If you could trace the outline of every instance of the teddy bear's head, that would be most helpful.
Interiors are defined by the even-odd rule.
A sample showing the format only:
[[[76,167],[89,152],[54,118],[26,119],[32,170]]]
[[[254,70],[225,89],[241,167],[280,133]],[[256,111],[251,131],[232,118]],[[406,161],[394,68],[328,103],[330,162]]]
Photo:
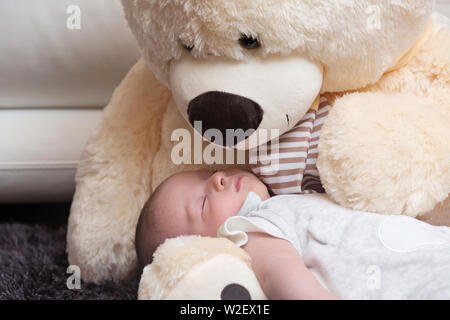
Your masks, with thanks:
[[[174,99],[182,115],[194,126],[195,121],[202,121],[201,133],[210,128],[219,128],[225,136],[225,129],[242,129],[260,137],[263,129],[278,129],[279,135],[292,128],[304,115],[311,106],[320,92],[342,91],[360,88],[375,82],[411,48],[420,36],[430,18],[434,1],[424,0],[245,0],[122,0],[127,20],[140,45],[143,54],[158,79],[172,91]],[[242,149],[249,133],[242,138],[232,140],[230,144]],[[264,143],[270,137],[257,139],[259,145]]]

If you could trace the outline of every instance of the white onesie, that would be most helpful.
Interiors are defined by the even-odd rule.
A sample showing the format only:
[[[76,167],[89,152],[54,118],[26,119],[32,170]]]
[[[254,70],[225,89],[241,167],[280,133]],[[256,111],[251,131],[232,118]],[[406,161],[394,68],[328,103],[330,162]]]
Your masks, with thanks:
[[[350,210],[335,204],[325,194],[286,195],[276,196],[263,202],[255,193],[250,192],[244,204],[237,215],[227,219],[218,231],[218,236],[226,237],[241,247],[248,239],[246,232],[263,232],[278,238],[286,239],[297,249],[305,264],[325,288],[342,299],[450,299],[450,228],[433,226],[407,216],[385,215]]]

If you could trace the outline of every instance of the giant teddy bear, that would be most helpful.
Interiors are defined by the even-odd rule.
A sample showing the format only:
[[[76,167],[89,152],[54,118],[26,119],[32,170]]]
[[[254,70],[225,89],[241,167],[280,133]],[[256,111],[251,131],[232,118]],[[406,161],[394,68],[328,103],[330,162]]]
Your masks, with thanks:
[[[173,151],[180,139],[173,133],[182,128],[196,138],[195,121],[202,121],[201,134],[208,128],[253,130],[253,135],[274,128],[281,135],[288,131],[304,116],[320,95],[327,98],[333,107],[322,129],[317,164],[324,189],[332,200],[350,209],[421,217],[428,216],[441,220],[449,204],[446,200],[450,191],[450,36],[448,20],[432,12],[433,0],[352,0],[348,1],[262,0],[122,0],[126,18],[142,50],[142,57],[117,88],[104,112],[103,120],[86,145],[76,176],[77,187],[72,205],[67,238],[69,263],[80,266],[83,280],[98,283],[107,280],[124,280],[136,275],[137,268],[134,234],[139,212],[148,197],[161,181],[175,172],[202,168],[219,169],[237,164],[206,163],[196,148],[184,151],[182,163],[173,160]],[[141,284],[141,298],[193,297],[180,290],[173,292],[178,283],[186,289],[195,284],[215,283],[205,270],[221,270],[222,277],[251,289],[253,297],[263,297],[244,253],[223,239],[183,238],[164,245],[167,251],[159,253],[159,264],[145,269]],[[251,136],[231,143],[214,141],[214,145],[225,144],[223,158],[229,155],[236,160],[235,150],[248,150]],[[191,250],[190,259],[180,262],[179,251]],[[186,278],[193,266],[203,264],[196,275]],[[204,139],[200,144],[200,151],[211,145]],[[263,146],[270,138],[264,138],[256,143]],[[241,163],[240,168],[249,169],[248,163]],[[240,293],[239,286],[227,290]]]

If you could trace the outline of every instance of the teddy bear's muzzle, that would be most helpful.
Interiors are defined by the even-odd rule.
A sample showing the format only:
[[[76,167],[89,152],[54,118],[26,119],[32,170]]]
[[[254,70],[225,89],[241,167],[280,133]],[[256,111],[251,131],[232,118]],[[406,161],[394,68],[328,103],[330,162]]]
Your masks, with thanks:
[[[190,101],[187,112],[189,117],[189,121],[195,129],[207,139],[216,144],[221,145],[225,145],[231,147],[246,139],[256,131],[263,119],[264,112],[259,104],[245,97],[229,93],[216,91],[211,91],[202,94]],[[209,129],[214,129],[218,132],[208,132]],[[221,139],[216,138],[221,134]]]

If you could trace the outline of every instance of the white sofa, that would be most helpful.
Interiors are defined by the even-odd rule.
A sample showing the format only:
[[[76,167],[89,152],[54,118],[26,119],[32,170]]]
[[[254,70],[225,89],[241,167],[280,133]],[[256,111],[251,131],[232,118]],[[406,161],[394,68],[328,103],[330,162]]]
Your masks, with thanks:
[[[74,189],[74,176],[78,160],[88,136],[101,119],[102,109],[108,102],[113,90],[139,57],[138,48],[125,21],[119,0],[0,0],[0,202],[32,202],[71,201]],[[80,29],[72,28],[73,22],[79,22]],[[77,7],[80,14],[77,21]]]
[[[100,122],[103,107],[107,104],[114,88],[139,57],[138,49],[123,17],[119,0],[0,0],[0,202],[42,202],[71,201],[74,189],[74,176],[78,160],[86,141],[93,129]],[[67,29],[66,22],[72,15],[66,11],[70,5],[78,5],[81,13],[81,29]],[[450,0],[437,0],[437,10],[450,17]]]

